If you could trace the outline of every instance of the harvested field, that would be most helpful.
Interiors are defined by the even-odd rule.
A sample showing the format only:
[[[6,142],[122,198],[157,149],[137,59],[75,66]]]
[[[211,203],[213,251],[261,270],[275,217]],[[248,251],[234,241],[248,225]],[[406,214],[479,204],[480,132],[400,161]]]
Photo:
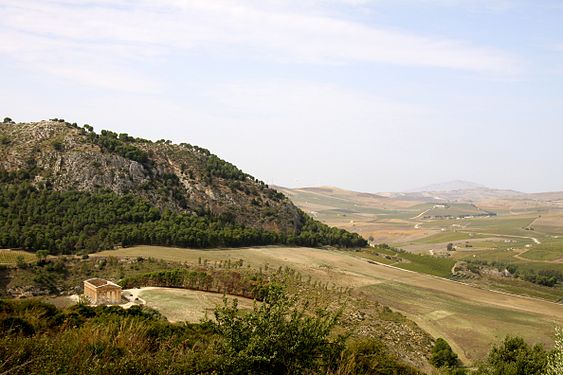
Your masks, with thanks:
[[[233,260],[242,259],[253,267],[271,267],[288,266],[319,281],[336,285],[350,287],[369,298],[379,301],[405,314],[434,335],[448,338],[460,351],[462,358],[472,360],[480,357],[490,344],[507,334],[520,335],[533,342],[551,343],[554,323],[563,324],[563,305],[537,299],[480,289],[466,284],[383,265],[370,263],[350,252],[302,248],[274,247],[212,250],[197,250],[143,246],[102,252],[95,255],[137,257],[152,257],[183,262],[197,263],[201,259],[206,259],[210,262],[229,259]]]
[[[146,305],[157,310],[167,318],[171,322],[185,321],[192,322],[198,322],[206,316],[213,318],[213,311],[216,306],[223,304],[223,294],[184,289],[153,287],[146,287],[144,288],[123,290],[124,294],[130,293],[139,298],[145,301]],[[240,309],[252,309],[254,301],[250,299],[239,297],[227,296],[227,300],[231,301],[236,298]]]

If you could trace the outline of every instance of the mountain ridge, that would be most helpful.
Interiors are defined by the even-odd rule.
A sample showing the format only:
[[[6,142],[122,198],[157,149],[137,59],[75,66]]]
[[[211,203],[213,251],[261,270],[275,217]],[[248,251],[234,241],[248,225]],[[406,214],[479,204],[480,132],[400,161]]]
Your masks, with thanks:
[[[436,183],[405,191],[406,192],[439,192],[457,190],[471,190],[475,189],[488,188],[484,185],[480,184],[474,182],[462,180],[452,180],[447,182]]]

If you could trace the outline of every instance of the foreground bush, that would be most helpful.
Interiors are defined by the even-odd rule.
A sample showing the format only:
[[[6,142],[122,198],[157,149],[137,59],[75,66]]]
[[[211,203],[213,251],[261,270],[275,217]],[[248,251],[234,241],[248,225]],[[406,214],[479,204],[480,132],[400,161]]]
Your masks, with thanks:
[[[563,329],[557,326],[555,336],[555,347],[553,353],[549,356],[546,371],[546,375],[556,375],[563,374]]]
[[[417,374],[416,370],[398,362],[378,340],[365,338],[360,341],[346,342],[344,337],[335,335],[333,329],[338,322],[339,312],[330,312],[325,309],[314,310],[286,295],[278,288],[272,287],[262,303],[257,303],[252,311],[240,312],[236,303],[216,308],[213,319],[197,324],[170,324],[156,311],[136,306],[126,310],[119,307],[91,307],[80,304],[64,310],[37,301],[21,302],[0,301],[0,348],[0,373],[21,374],[193,374],[348,374]]]
[[[432,350],[431,364],[438,368],[445,367],[452,368],[457,366],[458,361],[458,357],[453,351],[449,344],[442,338],[438,338]]]
[[[546,368],[548,353],[541,345],[530,346],[520,337],[506,337],[502,343],[492,348],[484,362],[478,367],[477,374],[490,375],[543,375]]]

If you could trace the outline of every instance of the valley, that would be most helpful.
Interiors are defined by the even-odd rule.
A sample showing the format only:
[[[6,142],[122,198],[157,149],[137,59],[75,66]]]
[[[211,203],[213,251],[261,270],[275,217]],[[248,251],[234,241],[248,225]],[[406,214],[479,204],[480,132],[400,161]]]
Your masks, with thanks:
[[[280,188],[297,205],[323,222],[359,233],[374,244],[384,243],[419,254],[446,256],[456,260],[478,259],[506,261],[532,268],[542,261],[547,269],[563,270],[563,238],[560,234],[563,227],[563,193],[529,194],[522,193],[503,196],[503,191],[491,193],[488,188],[479,193],[473,190],[465,192],[393,193],[373,194],[359,193],[328,187],[292,189]],[[446,251],[450,242],[456,251]]]
[[[158,350],[163,368],[169,363],[167,347],[181,337],[190,344],[175,349],[172,363],[180,370],[187,352],[192,359],[187,369],[245,368],[249,360],[239,356],[240,349],[225,352],[225,345],[262,339],[271,330],[304,330],[316,334],[316,338],[290,334],[287,339],[317,340],[319,352],[299,351],[315,356],[306,366],[320,365],[336,374],[358,373],[359,366],[411,373],[434,371],[434,347],[445,338],[451,358],[449,371],[478,365],[494,346],[510,335],[552,349],[554,326],[563,326],[563,193],[529,194],[458,182],[448,185],[454,190],[372,193],[360,193],[332,187],[287,188],[265,184],[203,148],[161,140],[155,142],[105,130],[97,133],[90,127],[55,119],[33,123],[5,122],[0,128],[0,228],[0,322],[7,335],[3,341],[15,353],[22,353],[18,337],[29,341],[54,334],[63,343],[68,335],[88,335],[108,322],[124,331],[103,331],[84,352],[77,338],[68,341],[85,373],[91,353],[101,353],[121,370],[127,366],[113,357],[128,345],[111,340],[136,336],[143,345],[127,362],[154,349],[153,334],[166,336]],[[123,288],[121,294],[115,292],[114,306],[93,306],[99,297],[83,296],[83,281],[96,277],[112,288]],[[59,346],[43,339],[37,351],[51,350],[61,355]],[[274,334],[274,341],[262,343],[260,354],[282,343]],[[71,363],[65,358],[48,363],[57,371]],[[14,366],[36,368],[23,356],[14,361]],[[214,362],[207,362],[208,351],[199,342],[209,342]],[[366,358],[382,358],[368,363],[356,360],[365,354]],[[273,321],[269,309],[283,311]],[[241,335],[231,343],[233,329]],[[335,353],[322,352],[333,344]]]
[[[266,268],[291,267],[306,277],[311,276],[313,280],[333,286],[350,288],[352,293],[384,304],[404,314],[434,336],[447,338],[464,361],[472,361],[483,356],[488,350],[488,344],[509,334],[522,336],[533,342],[543,342],[549,345],[553,324],[563,324],[563,305],[538,299],[482,289],[464,283],[410,271],[379,263],[369,262],[361,253],[303,248],[276,247],[200,250],[140,246],[98,253],[94,256],[105,257],[109,256],[134,258],[142,257],[197,264],[199,260],[212,263],[243,260],[245,264],[253,268]]]

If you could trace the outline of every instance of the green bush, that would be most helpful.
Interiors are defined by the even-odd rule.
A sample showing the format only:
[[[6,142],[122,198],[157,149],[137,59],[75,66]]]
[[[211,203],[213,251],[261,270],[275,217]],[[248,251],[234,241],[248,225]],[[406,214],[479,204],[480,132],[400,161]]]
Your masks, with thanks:
[[[16,317],[11,316],[4,318],[0,319],[0,332],[4,335],[10,335],[17,334],[25,336],[30,336],[34,334],[35,330],[33,326],[27,321],[20,317]]]
[[[484,362],[478,367],[477,374],[492,375],[542,375],[547,365],[548,352],[546,352],[542,345],[529,346],[522,337],[506,337],[502,343],[492,348]]]
[[[393,356],[389,354],[385,345],[376,339],[372,338],[353,339],[343,352],[342,357],[338,366],[338,370],[334,373],[343,374],[379,374],[410,375],[421,374],[417,370],[401,363]]]
[[[339,312],[331,313],[323,309],[313,311],[285,294],[280,288],[273,288],[264,302],[248,312],[239,311],[236,303],[216,308],[215,313],[216,320],[197,324],[169,323],[153,310],[137,307],[126,310],[116,307],[91,307],[79,304],[65,310],[60,310],[46,304],[31,302],[0,301],[0,327],[6,327],[8,334],[0,335],[0,371],[21,374],[69,373],[76,374],[182,374],[186,373],[225,374],[304,374],[324,373],[353,374],[418,374],[415,370],[401,364],[387,353],[379,341],[368,339],[344,347],[344,337],[334,335],[332,331],[339,317]],[[60,317],[61,325],[40,324],[32,331],[30,321],[44,321],[46,310],[55,317]]]
[[[452,368],[458,365],[458,356],[453,351],[450,345],[442,338],[438,338],[432,350],[432,355],[430,361],[434,366],[438,368],[445,367]]]
[[[271,288],[262,304],[254,306],[253,312],[241,315],[235,299],[230,306],[224,299],[224,306],[215,310],[215,321],[209,322],[223,339],[218,347],[224,360],[220,367],[223,372],[231,374],[259,374],[268,373],[289,374],[302,373],[314,369],[318,370],[330,367],[330,359],[342,350],[343,344],[342,337],[331,338],[330,334],[338,320],[340,313],[330,313],[326,311],[316,311],[313,315],[303,307],[298,307],[295,300],[286,296],[280,288]]]
[[[64,148],[64,146],[62,142],[58,140],[56,140],[52,142],[52,144],[53,148],[57,151],[62,151]]]

